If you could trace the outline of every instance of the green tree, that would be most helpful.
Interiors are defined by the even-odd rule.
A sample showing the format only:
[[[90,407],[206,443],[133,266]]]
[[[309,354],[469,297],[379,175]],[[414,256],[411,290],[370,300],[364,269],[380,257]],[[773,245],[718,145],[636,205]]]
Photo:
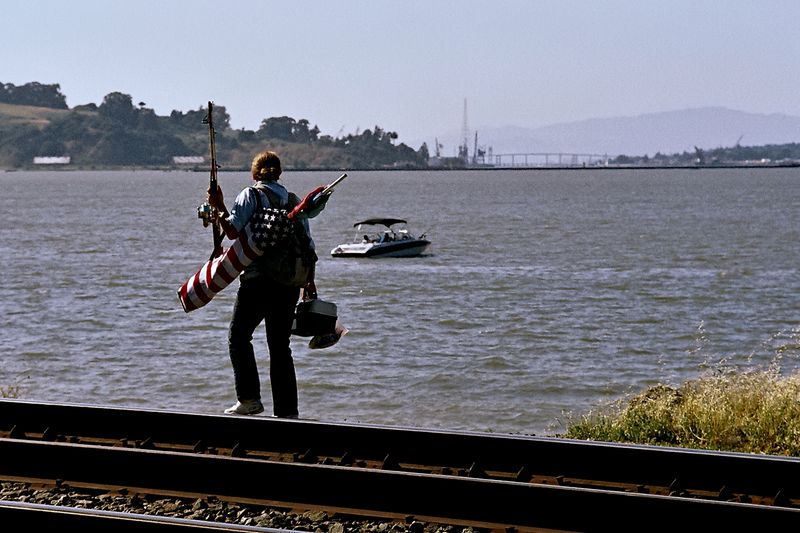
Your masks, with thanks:
[[[195,110],[191,110],[185,113],[178,110],[173,110],[168,118],[168,123],[173,127],[177,127],[188,131],[200,131],[207,115],[207,108],[202,106]],[[220,105],[214,105],[214,111],[213,120],[216,132],[221,133],[230,129],[230,116],[224,106]]]
[[[427,162],[430,157],[428,148],[427,143],[423,142],[423,144],[422,144],[417,152],[417,156],[423,161]]]
[[[20,86],[16,86],[10,83],[4,84],[0,84],[0,102],[18,105],[25,105],[58,109],[67,109],[66,98],[61,92],[59,84],[42,84],[38,82],[31,82]]]
[[[136,115],[131,96],[120,92],[112,92],[105,96],[101,105],[97,108],[100,115],[107,118],[116,123],[123,124],[132,125]]]
[[[270,139],[276,139],[288,141],[292,141],[296,124],[296,120],[286,115],[281,117],[271,117],[263,120],[256,134],[259,138]]]
[[[309,128],[309,121],[306,119],[300,119],[296,124],[293,133],[293,141],[301,143],[312,143],[317,141],[320,131],[316,124],[313,128]]]
[[[243,128],[237,131],[237,137],[240,142],[250,142],[254,141],[256,137],[254,132],[251,130],[247,130]]]

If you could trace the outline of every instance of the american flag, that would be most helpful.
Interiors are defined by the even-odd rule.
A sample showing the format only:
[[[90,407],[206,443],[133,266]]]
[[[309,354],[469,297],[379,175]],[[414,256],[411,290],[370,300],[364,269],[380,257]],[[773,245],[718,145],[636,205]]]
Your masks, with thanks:
[[[264,253],[268,253],[275,246],[284,242],[291,232],[293,222],[287,218],[287,211],[269,208],[254,214],[230,247],[226,249],[219,255],[209,260],[178,289],[178,297],[185,312],[190,312],[203,306],[212,300],[214,296],[234,281],[243,270]]]

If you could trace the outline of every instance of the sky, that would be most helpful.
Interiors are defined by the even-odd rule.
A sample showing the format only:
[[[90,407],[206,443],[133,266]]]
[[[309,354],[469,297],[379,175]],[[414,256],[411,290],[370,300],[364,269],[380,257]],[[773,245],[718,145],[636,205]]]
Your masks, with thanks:
[[[546,1],[528,0],[458,1],[438,0],[328,0],[324,1],[208,0],[0,0],[3,28],[0,34],[0,82],[18,85],[34,81],[59,84],[69,106],[102,102],[105,95],[118,90],[162,115],[201,108],[210,100],[227,108],[233,128],[257,129],[263,119],[278,115],[307,120],[327,135],[340,136],[377,126],[399,134],[399,142],[433,144],[434,135],[462,130],[466,100],[468,128],[515,126],[530,128],[565,122],[714,106],[756,113],[777,113],[800,116],[800,3],[796,0],[573,0]]]

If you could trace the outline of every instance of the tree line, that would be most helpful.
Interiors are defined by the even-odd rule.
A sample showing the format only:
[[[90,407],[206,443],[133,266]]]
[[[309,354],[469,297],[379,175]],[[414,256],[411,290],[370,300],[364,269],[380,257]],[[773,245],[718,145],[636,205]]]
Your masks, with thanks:
[[[24,105],[57,109],[67,109],[66,98],[61,92],[59,84],[42,84],[38,82],[33,82],[20,86],[16,86],[11,83],[6,83],[0,84],[0,103],[5,103],[17,105]]]
[[[159,116],[143,102],[135,103],[130,95],[120,92],[108,93],[99,105],[92,103],[69,108],[58,84],[32,82],[21,86],[1,84],[0,103],[42,108],[42,114],[33,113],[30,121],[5,121],[0,113],[0,164],[15,167],[27,167],[38,156],[70,156],[72,165],[84,167],[144,166],[153,167],[170,167],[175,156],[206,156],[208,151],[208,133],[203,121],[208,111],[203,107],[185,112],[174,109],[168,116]],[[265,147],[281,153],[286,168],[310,169],[321,168],[426,168],[428,158],[427,149],[416,150],[396,141],[398,134],[378,126],[341,137],[326,136],[308,120],[285,116],[264,118],[257,130],[231,129],[229,115],[224,105],[215,104],[213,121],[215,125],[219,162],[225,167],[235,169],[248,168],[251,157]]]
[[[697,147],[691,152],[687,151],[671,154],[663,154],[659,152],[652,156],[645,155],[639,156],[620,155],[610,160],[610,164],[666,167],[683,166],[709,167],[748,164],[763,164],[796,166],[800,165],[800,142],[783,144],[755,146],[746,146],[736,145],[732,147],[721,147],[704,150]]]

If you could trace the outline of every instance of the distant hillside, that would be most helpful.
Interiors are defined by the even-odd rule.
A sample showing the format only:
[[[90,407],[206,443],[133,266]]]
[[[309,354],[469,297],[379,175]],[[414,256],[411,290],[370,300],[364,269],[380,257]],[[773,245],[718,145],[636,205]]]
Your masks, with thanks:
[[[102,106],[81,106],[68,110],[0,103],[0,168],[31,168],[34,157],[68,156],[71,160],[70,167],[91,168],[112,168],[131,165],[158,168],[174,167],[173,156],[208,156],[208,130],[201,120],[205,112],[201,109],[184,113],[175,111],[168,117],[156,116],[151,110],[129,107],[122,118],[104,116]],[[221,117],[216,118],[218,161],[225,170],[247,169],[254,154],[266,148],[278,151],[287,169],[374,168],[424,168],[427,154],[417,152],[403,144],[394,144],[394,132],[387,132],[379,128],[365,130],[357,136],[349,135],[340,139],[317,135],[317,130],[311,130],[307,139],[295,138],[307,121],[296,121],[289,117],[271,118],[264,121],[269,125],[288,126],[290,131],[271,131],[267,128],[257,131],[235,130],[229,128],[224,106],[218,106]]]
[[[202,122],[208,111],[203,108],[186,112],[174,110],[167,116],[159,116],[142,102],[135,106],[130,95],[118,92],[109,93],[99,105],[92,103],[68,109],[58,84],[46,85],[33,82],[20,86],[0,83],[0,168],[29,168],[41,162],[67,164],[72,168],[115,168],[129,166],[153,168],[173,168],[185,160],[196,166],[208,155],[208,129]],[[397,133],[378,127],[336,138],[323,134],[307,120],[285,116],[264,118],[257,130],[232,130],[225,106],[217,104],[213,109],[217,146],[217,161],[225,170],[248,169],[252,157],[261,150],[271,149],[280,153],[285,169],[365,169],[426,168],[428,155],[424,150],[417,151],[402,143],[396,143]]]
[[[701,108],[648,114],[631,117],[619,117],[596,119],[531,128],[515,126],[477,128],[479,146],[492,147],[494,153],[550,152],[591,153],[615,155],[653,155],[657,153],[668,154],[694,151],[695,146],[705,150],[742,144],[751,146],[800,142],[800,118],[781,114],[755,114],[718,107]],[[437,136],[447,155],[460,143],[458,131]]]

